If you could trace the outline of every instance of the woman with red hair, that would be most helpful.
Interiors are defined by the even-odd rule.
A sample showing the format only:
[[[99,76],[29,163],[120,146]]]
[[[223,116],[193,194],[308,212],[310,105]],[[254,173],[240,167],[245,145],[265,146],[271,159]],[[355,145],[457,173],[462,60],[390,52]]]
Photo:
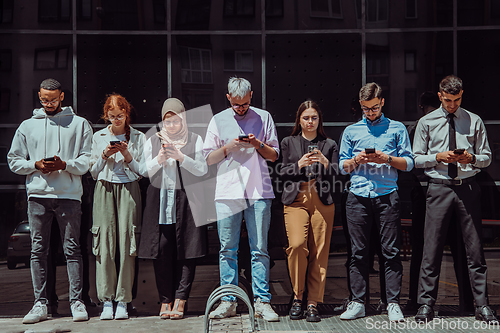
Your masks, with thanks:
[[[94,194],[92,235],[93,233],[93,252],[96,257],[96,283],[98,299],[104,304],[100,320],[121,319],[128,319],[127,304],[132,301],[132,288],[134,280],[134,276],[136,249],[136,233],[141,223],[141,195],[138,182],[141,176],[140,168],[142,157],[144,138],[144,134],[130,126],[130,118],[131,106],[123,96],[114,93],[108,96],[104,105],[102,118],[111,124],[94,134],[93,139],[90,171],[96,182]],[[113,301],[119,302],[113,315]],[[115,258],[119,258],[119,264],[115,263]]]

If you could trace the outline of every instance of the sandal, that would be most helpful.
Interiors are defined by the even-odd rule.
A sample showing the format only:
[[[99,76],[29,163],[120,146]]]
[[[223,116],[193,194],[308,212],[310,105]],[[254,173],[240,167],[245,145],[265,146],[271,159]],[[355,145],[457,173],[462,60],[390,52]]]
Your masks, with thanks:
[[[160,319],[170,319],[172,311],[171,310],[167,310],[163,311],[160,310],[159,317],[160,315]],[[162,303],[162,304],[161,308],[165,307],[165,309],[167,309],[171,303]]]
[[[174,320],[183,318],[185,308],[186,300],[184,300],[176,299],[174,304],[174,310],[172,310],[170,315],[170,319]],[[178,307],[181,302],[183,302],[183,311],[178,311]]]

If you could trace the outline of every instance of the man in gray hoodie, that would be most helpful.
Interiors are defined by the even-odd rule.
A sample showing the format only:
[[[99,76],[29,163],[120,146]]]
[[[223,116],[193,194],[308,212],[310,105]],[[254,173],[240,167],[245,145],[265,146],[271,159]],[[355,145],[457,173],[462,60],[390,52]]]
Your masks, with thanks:
[[[58,222],[64,251],[66,257],[69,282],[69,296],[73,321],[83,321],[89,318],[82,297],[82,258],[79,241],[81,217],[81,198],[83,191],[81,176],[88,171],[91,151],[92,129],[88,122],[74,113],[71,107],[61,107],[64,96],[60,83],[53,79],[46,79],[40,84],[39,98],[43,107],[33,111],[33,116],[21,123],[14,136],[8,156],[9,167],[15,174],[26,175],[26,186],[28,198],[28,216],[31,234],[31,270],[35,300],[34,306],[22,321],[26,324],[38,322],[47,318],[47,256],[50,244],[51,224],[54,216]]]

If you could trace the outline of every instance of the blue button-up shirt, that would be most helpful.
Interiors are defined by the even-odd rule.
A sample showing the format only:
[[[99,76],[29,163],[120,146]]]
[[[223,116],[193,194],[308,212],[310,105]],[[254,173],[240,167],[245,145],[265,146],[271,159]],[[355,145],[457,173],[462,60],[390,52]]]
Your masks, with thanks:
[[[403,157],[407,163],[407,167],[405,171],[409,171],[414,167],[414,162],[408,133],[405,126],[400,122],[388,119],[383,114],[380,118],[372,122],[364,117],[358,122],[347,127],[343,134],[340,147],[339,158],[339,167],[342,174],[346,174],[343,165],[346,160],[351,159],[366,148],[374,148],[392,156],[399,157]],[[397,180],[398,176],[397,169],[387,164],[379,164],[370,162],[359,166],[351,172],[351,180],[350,191],[357,196],[366,197],[376,197],[389,194],[398,189]]]

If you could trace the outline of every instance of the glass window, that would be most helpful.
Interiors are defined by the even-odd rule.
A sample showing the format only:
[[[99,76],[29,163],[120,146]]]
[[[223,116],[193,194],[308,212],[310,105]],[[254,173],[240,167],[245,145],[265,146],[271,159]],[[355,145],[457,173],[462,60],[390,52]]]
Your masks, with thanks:
[[[283,17],[284,13],[284,0],[265,0],[265,5],[266,17]]]
[[[312,17],[319,17],[338,18],[342,18],[341,1],[339,0],[311,0],[311,7],[310,12]]]
[[[0,23],[12,23],[13,17],[13,8],[14,0],[4,0],[0,2]]]
[[[405,14],[405,18],[409,19],[413,19],[417,18],[417,0],[407,0],[405,1],[406,9]]]
[[[224,0],[224,17],[251,17],[255,16],[255,0]]]
[[[185,47],[180,47],[180,54],[187,56],[182,62],[181,66],[182,72],[182,83],[189,83],[208,84],[212,83],[211,56],[211,51],[209,50]]]
[[[416,71],[416,52],[414,51],[405,51],[405,71],[408,72],[412,72]]]
[[[71,0],[38,0],[38,12],[39,22],[58,22],[69,21],[71,17]]]
[[[65,47],[52,48],[48,49],[39,49],[35,50],[35,70],[60,69],[66,69],[68,66],[68,51],[69,47],[65,46]]]
[[[10,50],[0,50],[0,71],[11,71],[12,67],[12,51]]]
[[[253,71],[253,55],[252,51],[224,51],[224,70],[229,71],[227,70],[245,72],[249,72]]]
[[[323,111],[325,122],[351,121],[355,120],[351,112],[351,98],[356,98],[362,82],[361,67],[361,36],[357,34],[324,34],[296,35],[291,34],[287,35],[271,35],[266,38],[266,85],[267,107],[274,117],[276,123],[288,123],[294,121],[296,111],[299,105],[308,98],[317,102]]]
[[[5,88],[1,88],[0,91],[0,112],[5,113],[10,111],[10,89]]]

